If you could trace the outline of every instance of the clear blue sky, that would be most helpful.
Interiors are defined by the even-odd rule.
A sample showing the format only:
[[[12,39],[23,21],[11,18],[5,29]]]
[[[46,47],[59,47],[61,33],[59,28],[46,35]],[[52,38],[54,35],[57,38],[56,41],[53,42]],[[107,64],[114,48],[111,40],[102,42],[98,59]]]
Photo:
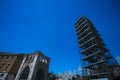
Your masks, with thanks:
[[[0,46],[0,51],[4,52],[23,53],[31,53],[37,51],[35,50],[39,50],[51,58],[50,71],[52,71],[56,73],[60,73],[67,70],[72,70],[76,68],[80,65],[80,59],[79,55],[77,39],[75,31],[74,26],[75,21],[81,16],[84,15],[88,17],[94,24],[105,42],[113,55],[114,56],[120,56],[120,48],[119,50],[120,44],[120,1],[118,0],[0,0],[0,42],[1,48]]]

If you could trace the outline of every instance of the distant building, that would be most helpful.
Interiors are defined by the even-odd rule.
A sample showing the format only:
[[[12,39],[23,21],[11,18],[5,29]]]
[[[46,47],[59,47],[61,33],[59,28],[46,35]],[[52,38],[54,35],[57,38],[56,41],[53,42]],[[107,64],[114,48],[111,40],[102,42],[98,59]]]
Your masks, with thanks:
[[[49,72],[51,73],[48,73],[48,80],[56,80],[57,78],[56,74],[53,73],[53,72]]]
[[[43,55],[40,51],[37,51],[31,54],[15,54],[3,52],[0,52],[0,80],[47,80],[48,76],[48,72],[49,66],[50,58],[47,57]]]
[[[81,76],[80,78],[80,75],[71,73],[65,72],[57,75],[57,80],[80,80]]]

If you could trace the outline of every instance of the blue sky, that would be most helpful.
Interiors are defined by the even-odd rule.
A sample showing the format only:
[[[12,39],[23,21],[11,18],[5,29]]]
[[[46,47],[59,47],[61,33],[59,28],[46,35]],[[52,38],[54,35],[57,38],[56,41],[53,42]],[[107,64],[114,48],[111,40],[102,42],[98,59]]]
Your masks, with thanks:
[[[80,65],[80,59],[78,47],[77,39],[75,31],[74,26],[75,21],[82,15],[86,16],[93,22],[107,46],[110,50],[114,57],[120,56],[120,48],[119,50],[120,44],[120,14],[120,1],[118,0],[66,0],[0,0],[0,45],[1,43],[0,51],[3,52],[24,53],[31,53],[37,51],[35,50],[39,50],[51,58],[50,69],[50,71],[52,71],[56,73],[60,73],[67,70],[72,70],[76,68]]]

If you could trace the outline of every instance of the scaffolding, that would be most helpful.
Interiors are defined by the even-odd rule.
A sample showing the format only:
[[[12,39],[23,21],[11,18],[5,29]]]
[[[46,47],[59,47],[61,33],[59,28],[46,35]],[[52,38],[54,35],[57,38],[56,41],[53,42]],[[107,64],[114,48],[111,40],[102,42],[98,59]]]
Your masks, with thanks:
[[[81,49],[80,53],[81,57],[82,67],[83,76],[88,79],[106,78],[108,78],[109,80],[113,80],[113,70],[115,70],[117,65],[118,69],[117,67],[118,70],[116,74],[119,74],[120,70],[120,67],[116,61],[110,53],[111,52],[107,49],[105,44],[102,39],[98,33],[98,32],[90,20],[84,16],[80,18],[75,24],[75,28],[77,35],[79,46],[80,50]]]

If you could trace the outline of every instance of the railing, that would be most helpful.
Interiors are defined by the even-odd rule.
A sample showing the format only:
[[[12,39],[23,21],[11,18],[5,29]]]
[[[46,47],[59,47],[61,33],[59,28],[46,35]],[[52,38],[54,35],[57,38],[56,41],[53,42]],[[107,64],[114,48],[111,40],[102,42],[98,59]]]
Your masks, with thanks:
[[[78,35],[78,36],[83,34],[90,29],[89,26],[88,28]]]
[[[94,65],[95,65],[106,62],[108,60],[101,60],[90,64],[89,65],[84,67],[85,68],[90,67]]]
[[[80,59],[84,60],[88,58],[97,54],[101,52],[100,50],[96,52],[87,56],[83,58]]]
[[[102,73],[97,72],[96,73],[92,73],[93,76],[100,74],[109,74],[109,72],[100,72]]]
[[[79,42],[91,34],[93,33],[91,32],[89,32],[89,33],[80,39]]]
[[[82,18],[78,20],[77,21],[75,24],[75,26],[76,24],[75,29],[77,25],[80,25],[78,24],[85,20],[84,16],[83,18]]]
[[[82,24],[77,27],[76,30],[78,34],[84,27],[88,25],[87,22],[86,24]],[[81,26],[82,26],[82,27],[81,28]]]
[[[80,52],[83,53],[93,47],[97,45],[97,43],[94,44],[87,48]]]
[[[75,28],[80,24],[78,23],[82,23],[82,22],[87,20],[84,18],[80,19],[74,24],[76,25]]]
[[[80,47],[84,46],[84,45],[95,38],[96,37],[93,37],[91,38],[80,45]]]

